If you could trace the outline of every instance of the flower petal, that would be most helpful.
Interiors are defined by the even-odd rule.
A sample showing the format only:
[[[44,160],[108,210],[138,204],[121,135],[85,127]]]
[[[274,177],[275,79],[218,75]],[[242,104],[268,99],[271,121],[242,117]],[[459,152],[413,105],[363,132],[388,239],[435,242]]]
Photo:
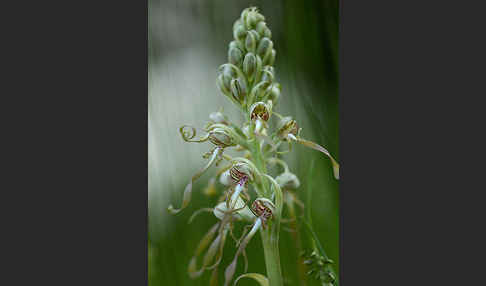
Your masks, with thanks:
[[[311,141],[306,140],[301,138],[296,138],[295,141],[303,145],[323,153],[329,157],[332,163],[333,169],[334,177],[339,180],[339,165],[330,154],[327,149]]]
[[[188,206],[189,202],[190,203],[192,191],[192,186],[194,181],[201,177],[204,172],[211,166],[217,157],[221,152],[223,148],[217,148],[213,150],[212,156],[208,162],[205,167],[203,167],[200,171],[193,175],[190,181],[186,187],[184,191],[183,197],[183,201],[181,206],[179,209],[175,209],[172,205],[169,205],[168,209],[169,213],[173,214],[177,214],[178,213]]]

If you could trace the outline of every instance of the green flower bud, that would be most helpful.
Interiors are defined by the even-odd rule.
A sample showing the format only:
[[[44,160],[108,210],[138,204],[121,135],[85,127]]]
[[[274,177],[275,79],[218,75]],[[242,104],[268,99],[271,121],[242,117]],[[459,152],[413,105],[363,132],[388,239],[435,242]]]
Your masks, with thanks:
[[[240,18],[238,18],[233,24],[233,32],[238,26],[243,25],[244,25]]]
[[[264,31],[267,27],[268,30],[268,28],[265,22],[263,21],[262,21],[258,23],[255,29],[260,35],[260,36],[264,37]]]
[[[222,81],[222,83],[226,89],[230,90],[231,88],[230,84],[232,79],[236,77],[237,77],[238,74],[234,67],[231,67],[233,66],[227,64],[223,64],[223,65],[219,67],[218,72],[219,75],[222,75],[221,79]]]
[[[230,89],[225,85],[225,80],[223,74],[219,74],[221,75],[218,75],[217,80],[216,82],[218,87],[223,94],[227,96],[229,96],[231,93]]]
[[[245,26],[247,29],[251,29],[255,28],[258,21],[257,17],[254,12],[253,14],[251,12],[247,14],[245,21]]]
[[[274,83],[268,88],[270,89],[268,99],[272,101],[274,105],[278,103],[279,97],[280,97],[281,87],[279,83]]]
[[[236,48],[241,49],[239,50],[244,51],[245,48],[243,44],[239,41],[233,40],[235,41],[231,41],[229,45],[229,49]]]
[[[241,19],[245,25],[248,30],[251,29],[255,28],[259,22],[264,21],[265,19],[263,15],[259,13],[256,7],[249,7],[251,8],[247,8],[242,12],[241,17]]]
[[[236,20],[242,22],[244,23],[246,18],[248,14],[252,9],[252,7],[248,7],[250,8],[245,8],[242,12],[240,18],[240,19]]]
[[[255,120],[259,118],[265,121],[268,121],[269,117],[270,117],[271,107],[265,103],[263,102],[255,102],[250,108],[250,116],[251,120]]]
[[[275,49],[272,49],[271,53],[265,58],[264,59],[263,61],[264,65],[268,65],[273,66],[275,61],[276,53]]]
[[[226,64],[223,65],[218,68],[217,86],[224,95],[229,96],[231,95],[231,80],[235,77],[237,76],[237,72],[230,65]]]
[[[298,126],[296,121],[292,119],[293,118],[289,116],[287,117],[282,118],[277,126],[277,134],[281,139],[286,140],[287,140],[288,133],[289,134],[297,135],[298,130]]]
[[[300,182],[297,176],[294,174],[290,172],[285,172],[276,177],[275,179],[280,186],[281,188],[296,189],[300,186]]]
[[[252,53],[247,53],[244,58],[243,63],[243,71],[248,78],[251,79],[253,78],[256,70],[257,64],[257,60],[254,54]]]
[[[243,57],[243,53],[239,48],[235,47],[230,47],[228,51],[228,62],[229,62],[237,66],[241,66]]]
[[[265,17],[262,14],[261,15],[255,7],[255,11],[254,9],[255,13],[254,14],[257,20],[257,24],[259,22],[265,21]]]
[[[234,78],[236,79],[231,80],[231,92],[234,99],[241,103],[243,102],[247,94],[247,89],[245,84],[244,81],[239,78]]]
[[[253,79],[254,84],[255,84],[261,81],[262,69],[263,65],[262,60],[260,56],[256,55],[256,73]]]
[[[256,53],[255,52],[259,39],[259,36],[257,32],[255,30],[251,30],[246,33],[245,47],[248,52]]]
[[[233,33],[234,39],[238,41],[242,41],[244,40],[247,33],[247,32],[243,24],[236,24],[235,22],[235,26],[233,28]]]
[[[210,113],[209,117],[211,121],[215,122],[213,123],[227,124],[228,119],[227,118],[222,112],[218,111],[216,112],[214,112]]]
[[[263,60],[265,63],[265,59],[269,57],[272,51],[273,47],[273,43],[269,38],[265,37],[260,40],[260,41],[257,48],[257,53]]]
[[[253,87],[253,88],[251,92],[250,98],[252,98],[252,102],[255,97],[257,101],[260,101],[263,97],[267,88],[268,88],[271,83],[267,81],[262,81]]]
[[[274,68],[271,66],[264,66],[262,70],[262,72],[261,81],[265,81],[272,82],[274,81]]]
[[[267,26],[265,22],[262,21],[258,23],[256,27],[256,31],[260,34],[261,37],[264,37],[271,38],[271,31]]]
[[[210,130],[209,136],[208,138],[210,142],[217,146],[222,147],[227,147],[235,145],[232,138],[227,132],[227,131],[221,128],[216,128],[211,131]]]
[[[258,21],[264,21],[265,19],[263,15],[258,12],[258,8],[256,7],[248,7],[243,10],[241,14],[241,19],[246,19],[247,15],[252,14],[252,13],[256,16]]]
[[[241,17],[237,19],[234,23],[232,29],[233,27],[233,31],[238,25],[242,25],[244,23],[241,21]]]

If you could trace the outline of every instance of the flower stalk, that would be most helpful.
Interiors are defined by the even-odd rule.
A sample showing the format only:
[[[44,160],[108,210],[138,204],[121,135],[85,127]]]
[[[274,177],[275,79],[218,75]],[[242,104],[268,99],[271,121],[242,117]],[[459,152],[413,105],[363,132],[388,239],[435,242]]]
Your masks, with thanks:
[[[267,277],[269,281],[269,285],[275,285],[279,286],[283,285],[283,279],[281,269],[279,252],[278,243],[278,238],[275,237],[275,230],[277,227],[276,225],[272,225],[267,229],[261,231],[261,235],[264,252],[265,264],[266,265]]]
[[[245,273],[247,268],[247,258],[245,249],[255,234],[260,231],[264,252],[263,256],[266,267],[266,276],[256,273],[242,274],[236,281],[243,277],[253,278],[265,285],[276,286],[283,286],[283,278],[280,260],[279,245],[280,224],[286,220],[281,218],[284,205],[284,192],[297,189],[300,185],[300,181],[295,174],[291,173],[288,164],[276,156],[291,151],[291,147],[294,142],[321,152],[330,158],[336,179],[339,175],[339,165],[325,148],[316,143],[301,138],[297,122],[289,116],[283,116],[274,111],[280,98],[281,86],[277,81],[274,65],[276,53],[271,37],[271,32],[265,22],[265,18],[254,6],[244,10],[233,26],[234,40],[229,44],[228,55],[228,62],[218,67],[216,84],[223,95],[227,98],[242,112],[246,121],[241,127],[233,123],[221,110],[210,114],[209,121],[204,128],[206,134],[196,139],[196,128],[182,125],[180,132],[183,140],[187,142],[203,143],[208,142],[213,144],[213,149],[202,157],[210,158],[203,169],[193,175],[184,192],[182,206],[176,210],[171,204],[168,209],[170,213],[177,214],[189,205],[193,183],[212,166],[224,162],[229,162],[210,181],[204,193],[211,197],[218,193],[217,181],[226,189],[214,208],[204,208],[194,213],[190,220],[202,212],[211,212],[218,221],[202,239],[188,267],[188,272],[191,278],[197,278],[207,270],[212,270],[211,285],[216,285],[218,280],[218,269],[223,253],[224,245],[227,237],[233,238],[237,247],[233,261],[224,269],[225,285],[231,285],[240,254],[245,258]],[[239,240],[234,237],[233,228],[236,223],[247,223]],[[283,167],[283,173],[270,175],[266,164],[277,164]],[[271,131],[269,122],[273,113],[278,121],[276,130]],[[240,157],[233,157],[223,153],[230,148],[237,152],[244,152]],[[293,203],[287,203],[292,218],[295,224],[296,218],[294,208]],[[281,146],[289,145],[287,151],[282,151]],[[205,252],[201,263],[199,257]]]

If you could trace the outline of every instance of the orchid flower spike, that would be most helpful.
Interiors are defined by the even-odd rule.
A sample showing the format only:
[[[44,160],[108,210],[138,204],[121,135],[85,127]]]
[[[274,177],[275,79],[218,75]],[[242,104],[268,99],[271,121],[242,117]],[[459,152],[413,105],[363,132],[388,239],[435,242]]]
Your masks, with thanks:
[[[168,211],[176,215],[190,204],[193,184],[213,165],[217,165],[225,159],[225,166],[217,170],[211,177],[203,192],[210,197],[217,194],[217,181],[223,185],[226,190],[223,194],[219,194],[214,207],[207,207],[196,210],[189,219],[190,224],[200,213],[210,213],[216,217],[217,221],[201,239],[188,266],[188,273],[191,278],[199,277],[207,270],[212,270],[210,285],[216,285],[218,278],[218,268],[223,256],[223,251],[228,234],[236,242],[237,248],[234,258],[225,270],[225,286],[229,285],[233,279],[240,254],[245,258],[245,273],[248,263],[245,250],[252,237],[260,230],[265,251],[265,257],[274,267],[267,268],[268,277],[255,273],[242,274],[235,282],[244,277],[252,278],[265,285],[282,285],[282,278],[278,256],[278,240],[284,205],[293,213],[294,202],[303,205],[292,190],[301,186],[298,177],[289,170],[287,163],[275,155],[284,153],[278,150],[280,145],[284,143],[289,145],[289,153],[294,142],[319,151],[329,157],[333,165],[335,177],[339,178],[339,165],[325,148],[313,142],[301,138],[298,123],[291,117],[281,115],[273,110],[280,99],[281,86],[276,75],[274,65],[276,53],[272,39],[272,33],[265,22],[265,18],[255,6],[243,10],[240,16],[233,24],[233,40],[228,44],[227,62],[222,64],[217,70],[216,84],[222,94],[236,106],[243,115],[244,122],[237,124],[230,121],[223,113],[222,109],[211,113],[203,129],[206,134],[196,137],[196,128],[185,125],[179,128],[183,141],[196,143],[209,142],[213,148],[202,156],[208,161],[204,167],[192,176],[183,193],[182,204],[178,210],[169,204]],[[233,229],[240,223],[246,224],[239,240],[234,236]],[[273,178],[273,169],[267,168],[267,164],[277,164],[283,168],[277,177]],[[276,130],[272,131],[269,121],[274,113],[278,120]],[[223,152],[228,149],[242,154],[233,157]],[[322,277],[326,283],[332,280],[330,274],[324,273]],[[257,199],[253,200],[249,193],[250,187],[256,194]],[[268,249],[273,249],[274,255],[268,255]]]

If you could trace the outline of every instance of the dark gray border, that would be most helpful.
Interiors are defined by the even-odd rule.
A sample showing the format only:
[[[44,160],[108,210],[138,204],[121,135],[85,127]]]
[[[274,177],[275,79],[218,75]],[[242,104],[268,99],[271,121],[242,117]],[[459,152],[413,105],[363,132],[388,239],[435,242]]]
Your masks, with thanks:
[[[476,232],[484,230],[484,214],[478,214],[484,201],[471,197],[484,191],[483,168],[479,163],[484,159],[484,141],[477,138],[484,128],[484,104],[477,102],[485,96],[484,80],[485,44],[477,36],[484,34],[484,18],[479,7],[471,7],[471,2],[452,3],[424,1],[341,1],[340,124],[341,183],[341,281],[343,286],[356,285],[483,285],[484,277],[473,277],[472,272],[485,263],[476,261],[484,251],[484,237]]]
[[[341,282],[346,285],[481,285],[483,262],[472,260],[484,254],[483,217],[484,201],[473,196],[484,192],[482,161],[484,145],[480,137],[484,132],[484,79],[484,10],[465,2],[449,4],[443,1],[433,4],[429,1],[341,1],[340,123],[341,203]],[[17,280],[32,276],[36,283],[142,285],[147,283],[147,133],[147,9],[145,1],[117,2],[83,1],[69,7],[64,3],[46,3],[20,7],[9,27],[18,31],[3,38],[9,51],[4,54],[15,62],[5,68],[11,72],[3,83],[13,89],[3,96],[14,101],[7,125],[19,124],[10,134],[4,129],[3,141],[13,141],[3,161],[9,168],[3,179],[12,184],[4,192],[18,196],[19,204],[5,218],[11,224],[4,227],[4,235],[11,238],[11,265],[19,267],[19,273],[10,267],[7,272]]]
[[[11,181],[3,190],[18,197],[18,203],[3,203],[13,207],[5,218],[11,223],[12,229],[3,224],[2,237],[12,237],[11,242],[2,242],[12,254],[2,251],[2,257],[8,262],[2,279],[10,275],[12,280],[1,285],[17,284],[82,285],[147,285],[147,3],[143,1],[84,1],[55,3],[48,1],[40,3],[19,3],[19,7],[4,9],[12,18],[2,39],[3,46],[10,48],[3,55],[14,61],[10,67],[4,60],[1,65],[9,71],[1,86],[11,85],[10,91],[1,92],[5,98],[18,102],[2,105],[12,113],[4,123],[13,127],[10,135],[3,129],[2,142],[12,141],[12,147],[4,147],[12,161],[2,155],[2,162],[8,166],[1,181]],[[28,278],[33,279],[32,283],[23,282]]]

